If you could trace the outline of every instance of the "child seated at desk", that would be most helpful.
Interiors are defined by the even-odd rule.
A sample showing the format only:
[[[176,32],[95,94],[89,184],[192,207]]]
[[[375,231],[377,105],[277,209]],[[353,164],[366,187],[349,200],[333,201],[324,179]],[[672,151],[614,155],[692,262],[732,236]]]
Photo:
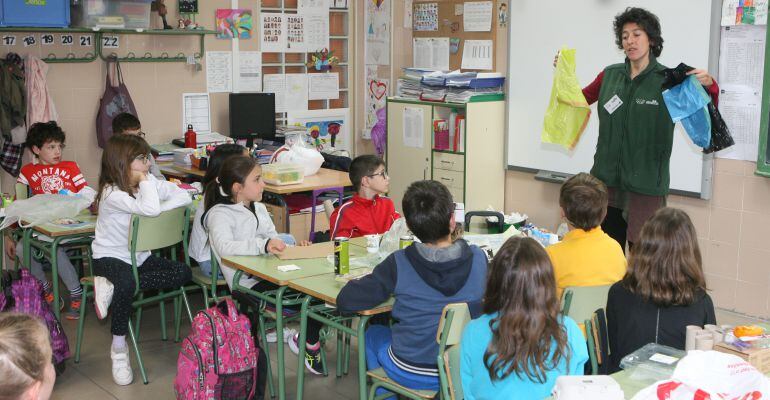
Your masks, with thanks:
[[[222,263],[222,257],[233,256],[250,256],[281,253],[287,245],[279,236],[265,206],[260,202],[265,185],[262,175],[262,170],[256,160],[248,156],[239,155],[226,158],[216,179],[208,183],[205,190],[205,208],[202,216],[203,226],[208,232],[209,242],[230,290],[237,270]],[[305,366],[314,374],[322,374],[319,336],[320,324],[309,319],[306,344],[307,348]],[[279,289],[276,285],[267,281],[260,281],[247,274],[243,274],[238,282],[240,286],[259,292]],[[289,345],[294,354],[298,353],[297,334],[289,340]],[[310,245],[304,239],[299,245]],[[252,299],[258,303],[259,299]],[[292,245],[295,239],[291,238]]]
[[[601,224],[605,217],[608,203],[608,191],[603,182],[587,173],[580,173],[565,181],[560,190],[559,203],[563,217],[568,223],[569,231],[560,242],[546,248],[553,267],[557,289],[557,297],[560,298],[564,289],[571,286],[589,286],[610,285],[620,280],[626,272],[626,258],[618,242],[602,231]]]
[[[141,122],[137,117],[129,113],[125,112],[113,118],[111,126],[112,125],[113,134],[120,134],[135,135],[146,139],[146,133],[142,131]],[[153,176],[159,180],[166,180],[151,153],[149,159],[150,167],[149,171]]]
[[[620,361],[628,354],[649,343],[656,343],[684,350],[686,326],[695,325],[716,324],[713,302],[707,292],[696,232],[688,215],[682,210],[667,207],[659,209],[642,227],[639,239],[631,249],[628,271],[621,281],[614,284],[609,290],[606,310],[608,338],[610,345],[610,372],[618,372]]]
[[[97,192],[88,186],[76,161],[62,161],[62,152],[65,146],[66,134],[54,120],[46,123],[36,123],[31,126],[27,134],[26,145],[34,154],[35,162],[23,165],[16,182],[26,185],[33,195],[46,194],[55,194],[65,191],[82,196],[92,202]],[[75,320],[79,318],[82,290],[76,270],[69,258],[64,247],[59,247],[57,251],[57,265],[58,273],[70,293],[70,310],[65,314],[65,318]],[[46,301],[50,304],[54,301],[50,283],[43,272],[41,262],[32,257],[28,264],[30,271],[41,283],[45,292]],[[17,255],[23,258],[23,245],[20,240],[15,246],[10,238],[6,237],[6,248],[9,258],[13,259]],[[60,307],[64,306],[60,299]]]
[[[358,237],[371,234],[381,234],[387,232],[394,221],[401,216],[395,211],[393,201],[383,196],[389,190],[389,179],[382,159],[373,155],[364,155],[355,158],[350,165],[349,177],[356,192],[351,199],[335,210],[330,217],[330,233],[332,239],[338,237]]]
[[[562,375],[582,375],[588,356],[585,339],[577,324],[569,317],[560,315],[559,299],[556,294],[553,270],[548,257],[540,244],[533,239],[524,237],[514,237],[506,241],[492,260],[486,286],[483,315],[466,326],[461,342],[461,371],[463,391],[466,399],[540,399],[549,396],[557,378]]]
[[[436,181],[416,181],[407,188],[402,203],[406,224],[422,243],[416,242],[402,250],[394,252],[374,269],[372,274],[345,284],[337,298],[337,308],[342,313],[351,313],[371,309],[394,295],[395,299],[391,315],[396,322],[391,328],[383,325],[371,325],[366,332],[366,361],[368,370],[382,367],[390,378],[399,384],[412,389],[437,390],[439,385],[437,364],[438,347],[436,336],[442,310],[448,303],[467,302],[472,316],[478,316],[483,295],[487,269],[487,258],[482,250],[462,239],[452,241],[450,235],[455,228],[454,205],[451,194],[444,185]]]

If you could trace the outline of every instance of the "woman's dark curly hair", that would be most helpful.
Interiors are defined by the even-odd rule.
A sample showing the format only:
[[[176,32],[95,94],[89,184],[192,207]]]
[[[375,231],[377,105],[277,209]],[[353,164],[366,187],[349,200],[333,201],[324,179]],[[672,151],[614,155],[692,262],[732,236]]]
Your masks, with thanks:
[[[635,23],[641,27],[645,32],[649,39],[651,51],[655,57],[659,57],[662,52],[664,40],[661,35],[661,29],[658,17],[654,14],[642,8],[628,7],[626,10],[616,16],[613,25],[616,38],[615,42],[619,49],[623,50],[622,38],[623,28],[627,23]]]

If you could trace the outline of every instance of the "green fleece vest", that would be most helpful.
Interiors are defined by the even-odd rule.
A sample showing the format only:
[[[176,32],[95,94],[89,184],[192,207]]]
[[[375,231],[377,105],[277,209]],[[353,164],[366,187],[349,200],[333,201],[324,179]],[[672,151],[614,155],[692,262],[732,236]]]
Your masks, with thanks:
[[[650,62],[647,68],[634,79],[630,79],[630,68],[628,62],[609,66],[605,68],[597,105],[600,123],[598,140],[591,174],[603,181],[609,187],[647,195],[664,196],[668,193],[670,177],[669,166],[673,140],[674,125],[662,97],[661,85],[664,78],[661,71],[666,68],[650,55]],[[623,103],[611,113],[604,107],[616,94]]]

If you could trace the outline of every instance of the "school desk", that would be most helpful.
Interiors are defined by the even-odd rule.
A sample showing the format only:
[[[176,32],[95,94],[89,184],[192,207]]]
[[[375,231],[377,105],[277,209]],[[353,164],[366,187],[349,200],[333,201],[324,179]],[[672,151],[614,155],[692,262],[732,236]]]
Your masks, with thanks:
[[[359,312],[354,316],[340,316],[335,311],[337,296],[345,283],[337,280],[335,273],[331,273],[290,280],[289,287],[297,291],[308,295],[303,299],[300,316],[300,330],[298,343],[305,343],[307,332],[307,322],[308,318],[318,321],[324,325],[337,330],[338,339],[337,376],[341,375],[343,359],[345,359],[344,371],[347,372],[348,353],[343,358],[340,351],[341,342],[340,335],[347,334],[357,338],[358,358],[359,399],[363,400],[367,399],[365,332],[369,320],[373,315],[391,311],[394,299],[392,298],[371,309]],[[297,380],[297,388],[296,399],[301,400],[303,396],[305,367],[305,346],[299,346],[301,350],[298,355]],[[355,328],[349,327],[351,320],[355,317],[359,317]],[[313,305],[309,304],[312,299],[319,299],[324,303]],[[351,250],[357,246],[350,246]]]
[[[82,213],[73,218],[84,223],[70,226],[55,224],[50,222],[23,229],[23,259],[29,267],[29,262],[33,248],[37,249],[50,261],[52,274],[53,310],[56,316],[60,318],[59,278],[58,273],[57,251],[60,244],[75,245],[85,245],[90,246],[95,230],[96,216],[89,213]],[[37,235],[32,235],[36,233],[46,235],[45,239]]]
[[[318,196],[326,192],[337,192],[341,204],[344,188],[352,185],[347,172],[323,168],[320,168],[318,172],[311,176],[305,176],[302,183],[287,185],[280,185],[266,184],[265,188],[265,192],[275,194],[275,198],[279,206],[284,210],[285,216],[284,232],[289,233],[289,210],[282,196],[302,192],[311,192],[311,204],[316,204]],[[164,175],[184,178],[191,177],[194,179],[199,179],[205,175],[205,171],[192,167],[185,167],[170,163],[159,163],[159,168]],[[312,211],[309,241],[314,239],[315,222],[316,213]]]
[[[291,292],[287,293],[288,286],[291,280],[317,275],[333,273],[333,265],[326,258],[295,260],[281,260],[271,255],[263,255],[259,256],[232,256],[222,258],[222,264],[232,268],[236,269],[231,290],[251,295],[257,298],[275,306],[276,332],[283,332],[284,323],[283,308],[287,306],[297,306],[301,304],[306,296],[302,294]],[[247,287],[240,286],[239,281],[244,272],[259,279],[266,280],[278,286],[278,290],[267,292],[256,292]],[[278,344],[277,349],[278,388],[278,399],[282,400],[286,398],[285,389],[285,373],[284,346]],[[358,257],[366,254],[365,248],[358,246],[349,246],[350,257]],[[299,266],[300,270],[285,272],[278,271],[277,266],[292,264]]]

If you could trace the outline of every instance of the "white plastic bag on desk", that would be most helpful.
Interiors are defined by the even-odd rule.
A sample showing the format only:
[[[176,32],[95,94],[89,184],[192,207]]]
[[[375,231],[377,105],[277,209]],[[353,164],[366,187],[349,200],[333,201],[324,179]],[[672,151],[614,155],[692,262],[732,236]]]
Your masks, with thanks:
[[[634,396],[632,400],[651,400],[734,399],[748,400],[767,399],[770,394],[770,379],[764,375],[744,360],[734,355],[713,351],[700,351],[696,350],[689,352],[687,356],[680,360],[670,380],[660,381],[644,389]]]
[[[305,146],[304,141],[300,140],[299,136],[291,135],[287,134],[284,145],[274,152],[269,163],[290,164],[298,164],[304,166],[304,176],[310,176],[317,173],[324,161],[323,157],[318,150]]]
[[[81,212],[90,206],[92,200],[82,196],[71,196],[56,194],[40,194],[24,200],[17,200],[10,204],[5,210],[5,218],[0,226],[0,230],[13,224],[19,222],[20,227],[29,227],[38,225],[58,219],[75,217]]]

